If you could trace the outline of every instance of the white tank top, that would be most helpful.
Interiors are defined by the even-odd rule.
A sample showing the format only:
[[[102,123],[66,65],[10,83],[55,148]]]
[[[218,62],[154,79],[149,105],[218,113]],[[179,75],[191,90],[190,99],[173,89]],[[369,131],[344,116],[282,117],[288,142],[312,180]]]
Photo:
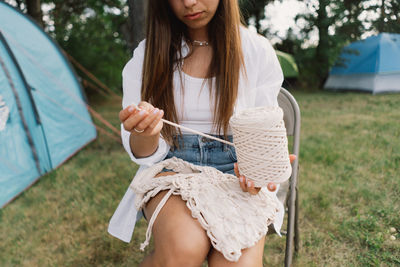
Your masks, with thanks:
[[[181,71],[182,80],[178,71],[174,71],[174,94],[175,102],[179,123],[184,126],[205,133],[216,134],[216,129],[213,128],[213,116],[214,96],[210,97],[209,79],[197,78],[188,75]],[[213,86],[215,86],[215,78],[212,78]],[[190,132],[182,131],[183,134],[191,134]]]

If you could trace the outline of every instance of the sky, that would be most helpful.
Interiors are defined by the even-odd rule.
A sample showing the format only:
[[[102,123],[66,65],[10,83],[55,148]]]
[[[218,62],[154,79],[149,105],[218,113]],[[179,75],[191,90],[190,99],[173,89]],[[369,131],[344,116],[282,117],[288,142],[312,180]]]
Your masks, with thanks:
[[[266,6],[265,11],[266,20],[262,22],[262,26],[269,28],[272,32],[276,32],[276,37],[271,40],[274,44],[285,37],[288,29],[292,27],[294,34],[299,34],[300,30],[300,26],[296,25],[295,18],[296,15],[310,12],[309,8],[304,4],[306,3],[295,0],[285,0],[281,2],[276,1]],[[310,42],[315,43],[318,39],[318,35],[317,30],[311,34]]]

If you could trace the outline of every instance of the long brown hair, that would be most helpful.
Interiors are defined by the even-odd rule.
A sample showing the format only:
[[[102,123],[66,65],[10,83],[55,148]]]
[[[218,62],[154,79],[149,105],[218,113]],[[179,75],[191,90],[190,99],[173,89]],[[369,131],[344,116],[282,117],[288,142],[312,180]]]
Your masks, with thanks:
[[[166,0],[148,0],[148,6],[146,40],[141,93],[142,100],[147,101],[155,106],[164,110],[164,119],[179,123],[174,100],[173,81],[173,74],[176,66],[180,66],[183,59],[181,52],[182,40],[189,41],[186,25],[177,19]],[[215,77],[214,98],[214,122],[217,132],[226,134],[229,124],[229,120],[233,112],[238,92],[238,85],[241,68],[243,64],[243,58],[240,36],[241,19],[237,0],[220,0],[216,13],[208,25],[210,42],[213,50],[213,56],[207,77]],[[162,134],[165,140],[171,144],[178,131],[174,127],[164,124]]]

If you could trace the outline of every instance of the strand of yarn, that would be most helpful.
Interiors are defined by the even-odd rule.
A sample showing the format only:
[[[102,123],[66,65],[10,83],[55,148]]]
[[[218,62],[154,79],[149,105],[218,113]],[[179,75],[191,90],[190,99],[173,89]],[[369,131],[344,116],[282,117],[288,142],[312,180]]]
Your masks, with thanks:
[[[162,208],[165,204],[171,195],[172,195],[173,191],[171,188],[167,193],[162,199],[159,203],[152,215],[150,219],[146,233],[146,239],[140,246],[140,250],[143,251],[144,251],[145,247],[149,244],[151,236],[151,233],[154,222]]]
[[[176,127],[187,131],[198,135],[204,136],[204,137],[218,141],[232,146],[235,146],[234,143],[218,138],[204,133],[200,132],[184,126],[180,125],[164,119],[161,119],[163,122]]]
[[[235,146],[234,143],[218,138],[201,132],[172,122],[165,119],[161,119],[162,122],[189,132],[214,140],[233,146]],[[136,109],[141,110],[137,105],[133,104],[132,104]]]

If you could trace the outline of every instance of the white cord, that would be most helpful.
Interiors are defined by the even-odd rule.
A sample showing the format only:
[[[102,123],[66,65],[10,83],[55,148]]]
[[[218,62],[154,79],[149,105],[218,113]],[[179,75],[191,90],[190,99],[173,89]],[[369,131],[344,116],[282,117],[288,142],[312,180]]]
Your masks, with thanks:
[[[215,140],[232,146],[234,147],[235,146],[234,143],[218,138],[189,128],[175,123],[164,119],[161,119],[161,121],[170,125],[184,130],[189,132],[203,136],[207,138]],[[136,109],[141,110],[143,110],[134,104],[132,104]]]

